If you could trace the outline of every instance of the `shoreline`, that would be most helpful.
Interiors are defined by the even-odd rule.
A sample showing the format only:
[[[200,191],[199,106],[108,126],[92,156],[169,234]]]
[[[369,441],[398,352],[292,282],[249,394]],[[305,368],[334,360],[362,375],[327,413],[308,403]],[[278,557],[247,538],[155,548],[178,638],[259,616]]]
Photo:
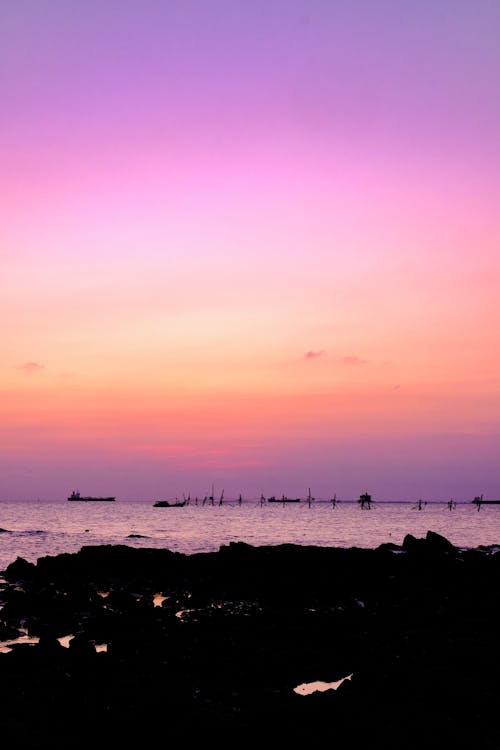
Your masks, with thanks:
[[[159,720],[168,740],[202,740],[216,732],[218,744],[242,735],[256,742],[265,737],[292,745],[308,741],[315,732],[328,740],[369,742],[372,747],[417,747],[422,745],[494,747],[497,685],[500,554],[494,546],[464,550],[453,546],[446,538],[429,530],[423,539],[407,534],[402,545],[387,543],[373,549],[305,546],[289,544],[256,547],[237,541],[212,552],[186,554],[167,550],[111,545],[83,547],[79,552],[41,558],[34,564],[19,558],[2,571],[8,583],[1,593],[0,634],[3,641],[23,633],[40,639],[33,645],[15,644],[10,652],[0,654],[0,686],[5,734],[23,747],[63,747],[76,731],[80,738],[72,746],[82,747],[97,737],[108,741],[155,740]],[[300,696],[294,690],[302,683],[343,681],[337,688]],[[29,704],[31,722],[23,720]]]

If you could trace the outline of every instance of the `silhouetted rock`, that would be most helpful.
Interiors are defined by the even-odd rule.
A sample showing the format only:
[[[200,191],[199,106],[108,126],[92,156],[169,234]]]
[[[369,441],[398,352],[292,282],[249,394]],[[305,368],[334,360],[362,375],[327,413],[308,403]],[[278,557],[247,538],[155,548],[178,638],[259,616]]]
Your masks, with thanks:
[[[32,580],[36,572],[36,567],[34,564],[30,563],[23,558],[17,557],[13,563],[9,564],[3,574],[7,581],[26,580]]]
[[[456,549],[452,543],[447,539],[441,535],[433,531],[429,530],[426,535],[426,540],[427,546],[433,549],[438,552],[454,552]]]
[[[417,552],[422,551],[425,543],[425,540],[417,538],[411,534],[406,534],[403,540],[402,547],[404,551],[409,552]]]
[[[485,750],[496,746],[496,677],[500,664],[497,633],[500,614],[500,556],[495,546],[490,550],[460,550],[430,530],[424,540],[408,534],[401,545],[384,544],[374,550],[324,548],[290,545],[256,547],[234,542],[216,552],[192,555],[120,546],[84,547],[79,553],[40,559],[35,567],[19,559],[11,565],[0,620],[4,633],[18,633],[22,622],[41,640],[36,647],[17,645],[10,654],[0,654],[0,700],[2,707],[2,739],[25,749],[49,747],[86,747],[90,743],[154,743],[159,720],[173,742],[205,743],[210,736],[223,745],[243,736],[250,743],[261,743],[264,729],[267,744],[299,746],[310,742],[311,730],[326,743],[370,744],[370,748],[473,747]],[[299,697],[292,688],[304,682],[337,680],[352,674],[338,689]],[[55,638],[74,633],[66,649]],[[154,608],[153,596],[160,592],[168,599]],[[96,654],[96,644],[108,650]]]
[[[62,653],[64,647],[61,644],[57,638],[49,636],[42,636],[39,640],[38,645],[38,649],[47,653],[51,656],[53,656],[59,653]]]

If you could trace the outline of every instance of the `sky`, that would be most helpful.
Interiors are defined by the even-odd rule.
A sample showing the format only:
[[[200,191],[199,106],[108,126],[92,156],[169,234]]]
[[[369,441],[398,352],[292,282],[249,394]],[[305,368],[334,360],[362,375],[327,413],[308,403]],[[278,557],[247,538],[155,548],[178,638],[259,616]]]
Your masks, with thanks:
[[[0,315],[0,499],[63,500],[73,489],[127,500],[225,491],[225,496],[291,495],[355,499],[367,489],[376,499],[500,498],[500,85],[500,4],[495,0],[420,0],[182,0],[7,0],[0,4]]]

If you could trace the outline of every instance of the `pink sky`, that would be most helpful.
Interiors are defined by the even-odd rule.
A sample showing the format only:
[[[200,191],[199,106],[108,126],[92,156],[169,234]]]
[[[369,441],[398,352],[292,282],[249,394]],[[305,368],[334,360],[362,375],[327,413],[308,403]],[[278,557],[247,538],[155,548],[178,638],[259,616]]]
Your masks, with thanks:
[[[499,497],[500,375],[500,171],[499,4],[424,1],[415,7],[395,1],[284,2],[113,0],[103,3],[21,0],[0,10],[0,233],[2,346],[0,350],[0,499],[62,499],[74,488],[124,499],[207,493],[213,483],[230,495],[293,494],[355,498],[366,488],[379,499]]]

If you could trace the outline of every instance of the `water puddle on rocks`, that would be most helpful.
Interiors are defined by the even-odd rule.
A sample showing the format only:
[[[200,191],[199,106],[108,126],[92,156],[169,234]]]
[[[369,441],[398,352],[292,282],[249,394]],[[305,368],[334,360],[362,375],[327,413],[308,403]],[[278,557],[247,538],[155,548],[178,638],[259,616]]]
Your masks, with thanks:
[[[69,649],[70,642],[75,636],[71,634],[66,636],[56,638],[62,646]],[[97,644],[92,641],[90,642],[93,643],[96,652],[107,652],[108,644],[106,643],[101,643]]]
[[[316,681],[308,683],[303,683],[292,689],[299,695],[308,695],[318,691],[321,692],[332,689],[335,690],[346,680],[351,680],[352,676],[352,673],[337,681],[332,682]]]
[[[168,597],[162,595],[158,593],[153,595],[153,603],[154,607],[161,607],[164,600],[165,601]]]
[[[8,653],[12,651],[12,647],[18,645],[26,645],[30,646],[38,644],[40,639],[38,637],[25,634],[16,638],[3,641],[0,641],[0,653]],[[65,648],[69,648],[70,642],[75,636],[71,634],[69,635],[57,638],[57,641]],[[96,644],[94,646],[96,652],[107,652],[108,647],[107,643]]]
[[[38,644],[40,638],[24,635],[14,639],[6,640],[0,642],[0,653],[7,653],[12,651],[12,646],[19,644],[23,644],[30,645]]]

